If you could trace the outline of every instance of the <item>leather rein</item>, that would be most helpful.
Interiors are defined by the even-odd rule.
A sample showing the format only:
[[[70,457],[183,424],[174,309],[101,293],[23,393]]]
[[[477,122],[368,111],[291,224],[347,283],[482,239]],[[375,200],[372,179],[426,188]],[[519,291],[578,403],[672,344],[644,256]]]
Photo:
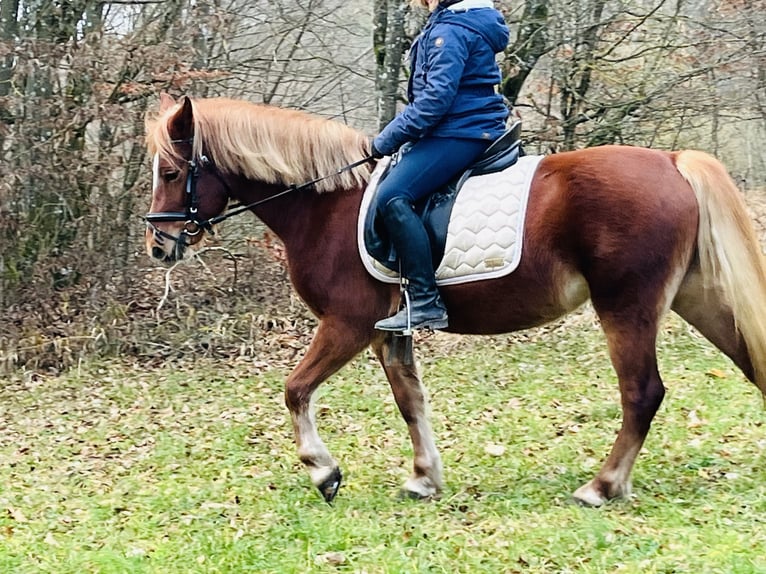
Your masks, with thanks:
[[[199,198],[197,192],[197,183],[202,169],[208,169],[222,184],[231,198],[231,189],[211,160],[204,153],[188,161],[188,169],[185,188],[184,211],[164,212],[151,212],[146,214],[144,218],[147,226],[154,234],[173,241],[177,244],[177,249],[181,246],[187,247],[191,245],[186,239],[197,235],[204,230],[214,236],[213,226],[227,219],[290,193],[310,188],[322,181],[336,176],[374,160],[371,155],[347,165],[331,173],[300,184],[291,184],[286,188],[268,197],[246,204],[239,203],[219,215],[206,219],[201,219],[199,215]],[[175,236],[156,227],[155,223],[185,221],[182,232],[179,236]],[[172,140],[171,143],[180,143],[193,144],[193,138],[181,140]]]

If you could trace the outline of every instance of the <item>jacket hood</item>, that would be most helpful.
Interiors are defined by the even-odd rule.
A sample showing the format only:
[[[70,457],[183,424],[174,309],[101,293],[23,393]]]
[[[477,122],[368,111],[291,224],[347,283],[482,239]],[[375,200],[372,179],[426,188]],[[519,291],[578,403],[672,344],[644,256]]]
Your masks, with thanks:
[[[438,20],[442,22],[459,25],[469,29],[483,36],[496,54],[507,47],[509,40],[509,30],[499,11],[492,8],[492,2],[484,0],[464,0],[439,9]]]

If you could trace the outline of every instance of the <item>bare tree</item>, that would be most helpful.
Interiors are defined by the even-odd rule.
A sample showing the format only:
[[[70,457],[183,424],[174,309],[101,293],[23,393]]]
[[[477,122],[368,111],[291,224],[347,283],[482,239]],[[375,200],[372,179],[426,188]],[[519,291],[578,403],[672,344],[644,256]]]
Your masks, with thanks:
[[[525,115],[526,126],[534,132],[530,137],[541,145],[564,149],[609,143],[629,143],[670,147],[688,144],[719,152],[718,135],[722,116],[747,108],[743,96],[758,90],[746,89],[723,97],[724,86],[747,85],[735,69],[750,66],[758,70],[757,55],[763,53],[763,32],[756,31],[763,20],[764,7],[751,3],[736,3],[742,21],[752,22],[747,42],[733,19],[724,18],[728,2],[714,0],[695,2],[676,0],[617,1],[587,0],[573,4],[557,0],[544,1],[505,2],[506,17],[514,26],[516,35],[504,58],[504,92],[517,105],[534,113]],[[700,146],[698,129],[708,124],[708,140]]]
[[[397,112],[397,105],[401,100],[401,80],[402,56],[409,43],[406,38],[405,23],[409,3],[405,0],[376,0],[374,4],[374,48],[376,64],[376,87],[378,95],[378,128],[380,129],[393,119]]]

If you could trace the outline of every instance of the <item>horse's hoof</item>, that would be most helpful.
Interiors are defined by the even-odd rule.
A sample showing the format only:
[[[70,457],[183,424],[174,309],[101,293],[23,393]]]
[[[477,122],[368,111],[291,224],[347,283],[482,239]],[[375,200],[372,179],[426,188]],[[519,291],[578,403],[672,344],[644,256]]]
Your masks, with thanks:
[[[439,495],[433,494],[426,494],[402,488],[399,492],[398,497],[401,500],[430,501],[437,499]]]
[[[440,490],[433,481],[425,477],[415,478],[410,477],[406,482],[399,494],[400,499],[420,500],[425,501],[434,500],[439,498]]]
[[[591,491],[583,492],[579,488],[573,495],[574,502],[583,507],[599,507],[607,503],[608,500]]]
[[[573,495],[574,500],[579,504],[583,506],[594,507],[599,507],[604,505],[615,499],[624,498],[629,498],[631,494],[631,486],[629,481],[619,487],[613,486],[607,490],[601,481],[594,479],[576,490]]]
[[[596,481],[595,479],[577,489],[573,494],[574,501],[580,505],[588,507],[598,507],[605,504],[609,501],[602,493],[600,488],[597,488]]]
[[[324,499],[327,504],[332,503],[338,492],[342,481],[342,472],[336,467],[332,472],[322,483],[317,486]]]

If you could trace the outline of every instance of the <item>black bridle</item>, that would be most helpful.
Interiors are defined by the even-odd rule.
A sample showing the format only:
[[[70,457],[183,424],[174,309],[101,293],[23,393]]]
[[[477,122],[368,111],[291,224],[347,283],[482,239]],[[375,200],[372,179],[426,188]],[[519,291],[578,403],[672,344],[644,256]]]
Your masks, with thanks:
[[[180,256],[182,249],[191,245],[185,239],[196,236],[204,230],[213,235],[213,226],[229,218],[290,193],[310,188],[321,181],[338,175],[374,160],[373,156],[369,156],[347,165],[334,172],[300,184],[292,184],[283,190],[265,198],[246,204],[236,204],[222,214],[206,219],[201,219],[199,213],[199,198],[197,192],[197,182],[200,176],[201,169],[208,169],[222,184],[231,198],[231,189],[211,160],[206,156],[202,154],[189,160],[185,189],[184,211],[168,212],[149,212],[144,218],[148,228],[152,230],[153,234],[174,241],[176,245],[177,254]],[[184,226],[180,235],[175,236],[156,227],[155,223],[184,221]],[[174,140],[170,143],[182,143],[193,144],[193,138],[183,140]]]

